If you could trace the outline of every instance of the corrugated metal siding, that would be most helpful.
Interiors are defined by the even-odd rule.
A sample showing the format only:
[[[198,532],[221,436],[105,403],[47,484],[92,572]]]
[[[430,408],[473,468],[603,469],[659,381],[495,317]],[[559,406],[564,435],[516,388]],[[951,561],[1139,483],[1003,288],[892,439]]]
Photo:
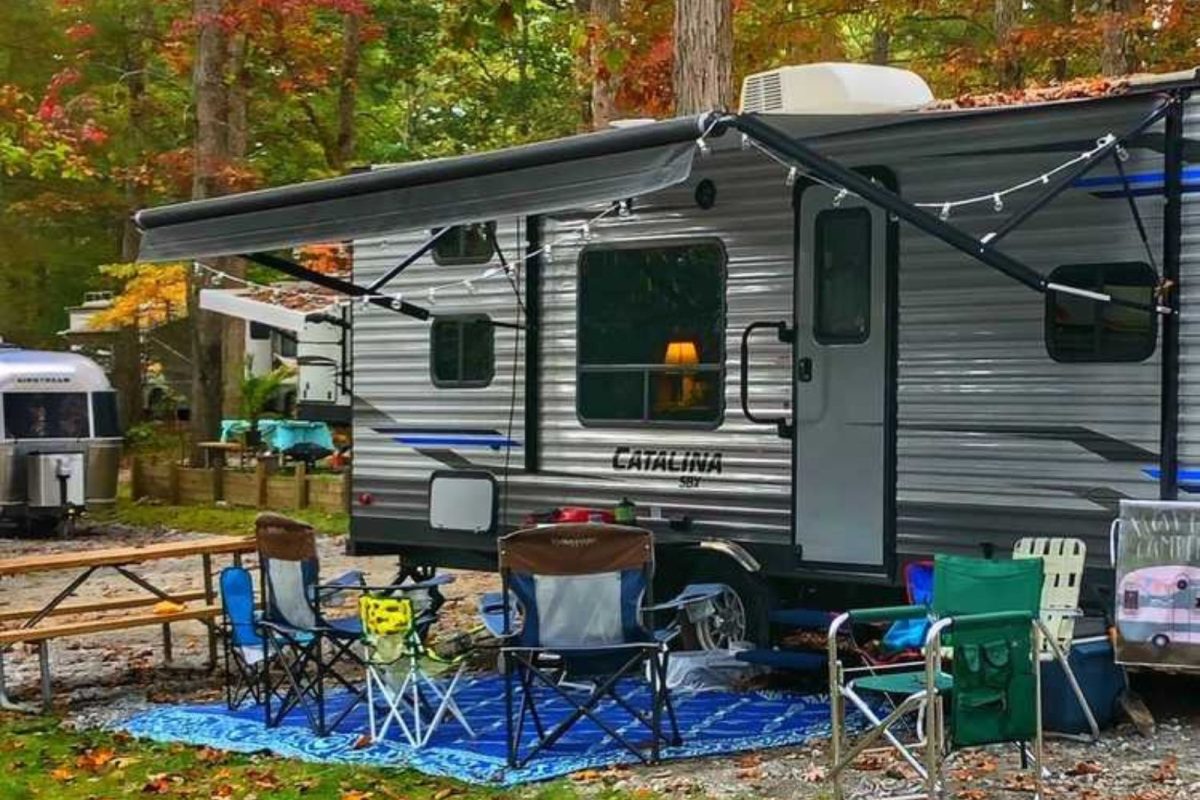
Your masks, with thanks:
[[[1048,358],[1043,339],[1044,299],[922,233],[902,225],[900,244],[899,418],[898,465],[901,552],[972,551],[985,540],[1005,549],[1021,534],[1085,535],[1095,560],[1105,558],[1107,521],[1118,497],[1157,497],[1157,485],[1140,472],[1145,462],[1106,459],[1067,437],[1065,429],[1086,431],[1158,453],[1159,355],[1139,364],[1059,364]],[[581,426],[575,411],[576,272],[580,241],[569,233],[600,209],[546,221],[546,239],[557,242],[543,275],[542,475],[522,476],[523,451],[513,451],[509,524],[533,510],[568,504],[611,505],[626,496],[669,517],[690,516],[702,531],[748,541],[790,542],[790,444],[743,418],[737,393],[741,331],[753,320],[792,318],[792,208],[782,169],[751,152],[722,151],[699,163],[688,184],[634,201],[634,214],[593,224],[591,244],[639,239],[722,238],[729,255],[724,423],[715,431],[598,428]],[[423,520],[428,474],[440,464],[373,431],[362,421],[368,404],[403,426],[484,427],[506,432],[514,377],[517,383],[513,438],[523,442],[521,364],[512,376],[513,332],[496,330],[497,376],[488,389],[438,390],[429,381],[428,325],[375,309],[355,309],[356,491],[372,491],[378,502],[361,513]],[[854,164],[888,164],[909,200],[949,199],[1002,187],[1055,166],[1109,131],[1124,131],[1145,110],[1132,103],[1089,114],[1083,125],[1068,113],[1039,118],[1014,138],[1012,126],[979,121],[967,144],[906,130],[837,145],[837,155]],[[1071,189],[1005,241],[1003,249],[1046,273],[1060,264],[1146,259],[1125,201]],[[723,474],[706,476],[699,488],[680,489],[677,478],[613,472],[611,461],[614,446],[722,450]],[[768,414],[786,408],[791,398],[789,349],[765,336],[752,345],[751,395],[755,410]],[[1184,391],[1181,456],[1184,466],[1200,461],[1200,382],[1195,378],[1200,326],[1185,312],[1183,333]],[[440,293],[433,311],[485,311],[500,319],[515,320],[511,291],[501,279],[480,284],[474,297],[461,289]],[[425,232],[356,245],[356,281],[364,283],[420,243]],[[437,267],[424,258],[396,281],[397,289],[423,303],[428,287],[479,274],[481,267]],[[1185,208],[1184,305],[1200,298],[1192,283],[1200,274],[1198,206],[1189,194]],[[1003,217],[986,204],[952,221],[981,235]],[[1160,261],[1161,196],[1138,200]],[[1131,173],[1161,171],[1161,155],[1139,149],[1125,167]],[[692,191],[705,177],[717,184],[717,205],[708,211],[697,208]],[[500,224],[500,239],[511,258],[524,240],[514,221]],[[471,450],[462,455],[501,470],[503,452]],[[1008,199],[1007,213],[1032,196],[1031,192]],[[940,157],[937,152],[970,147],[971,153]],[[1107,164],[1092,174],[1113,174]]]

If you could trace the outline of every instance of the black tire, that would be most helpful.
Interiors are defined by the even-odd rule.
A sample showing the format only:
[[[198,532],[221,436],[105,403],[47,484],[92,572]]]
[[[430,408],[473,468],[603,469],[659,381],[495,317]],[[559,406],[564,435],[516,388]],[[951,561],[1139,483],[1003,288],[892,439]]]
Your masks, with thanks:
[[[1170,643],[1170,639],[1167,635],[1159,633],[1151,638],[1151,644],[1158,649],[1163,649]]]
[[[26,530],[29,536],[36,538],[48,538],[58,536],[63,529],[64,521],[58,517],[50,516],[33,516],[26,519]]]
[[[665,601],[674,596],[688,584],[701,583],[718,583],[727,586],[740,601],[745,617],[745,639],[760,648],[769,645],[770,635],[769,613],[772,607],[772,594],[769,584],[760,574],[749,572],[730,557],[710,551],[690,549],[671,552],[658,562],[654,593],[658,600]]]

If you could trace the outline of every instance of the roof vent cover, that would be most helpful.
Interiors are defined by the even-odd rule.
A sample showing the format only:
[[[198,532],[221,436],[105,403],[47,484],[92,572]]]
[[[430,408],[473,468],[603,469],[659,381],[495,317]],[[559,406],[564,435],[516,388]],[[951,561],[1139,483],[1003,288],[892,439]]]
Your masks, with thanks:
[[[817,114],[851,114],[886,113],[919,109],[933,100],[933,94],[924,80],[914,73],[891,67],[844,63],[822,63],[786,67],[747,76],[743,81],[741,109],[744,113]]]

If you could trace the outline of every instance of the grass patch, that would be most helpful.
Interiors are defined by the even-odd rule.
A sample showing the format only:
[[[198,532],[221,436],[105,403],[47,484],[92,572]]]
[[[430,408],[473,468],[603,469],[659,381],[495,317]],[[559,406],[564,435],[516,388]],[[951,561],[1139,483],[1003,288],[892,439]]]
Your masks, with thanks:
[[[314,764],[259,755],[244,755],[182,745],[161,745],[135,740],[122,734],[68,731],[55,718],[0,715],[0,796],[6,800],[48,799],[61,800],[92,800],[123,797],[220,798],[247,800],[270,797],[274,800],[426,800],[487,800],[518,797],[533,800],[573,800],[580,796],[568,781],[516,791],[499,791],[431,777],[409,770]],[[620,795],[601,790],[600,796],[616,799],[625,797],[647,798],[650,794]]]
[[[91,512],[89,519],[95,522],[112,522],[146,528],[159,527],[214,534],[247,535],[254,533],[254,521],[259,509],[231,506],[203,505],[175,506],[133,502],[128,496],[128,488],[123,486],[115,510]],[[330,535],[345,535],[349,528],[349,515],[344,512],[327,512],[310,509],[288,509],[281,513],[311,524],[318,532]]]

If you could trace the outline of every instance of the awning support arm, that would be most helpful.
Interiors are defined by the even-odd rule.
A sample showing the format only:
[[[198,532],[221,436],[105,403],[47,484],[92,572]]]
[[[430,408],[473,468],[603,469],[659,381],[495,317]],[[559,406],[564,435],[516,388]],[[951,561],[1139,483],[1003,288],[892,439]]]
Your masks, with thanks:
[[[779,155],[795,161],[798,165],[864,199],[980,262],[1041,293],[1054,292],[1073,295],[1116,305],[1163,314],[1178,313],[1166,306],[1140,303],[1106,294],[1049,282],[1037,271],[923,209],[912,204],[861,174],[821,154],[753,115],[732,115],[727,120],[729,125],[754,139]]]
[[[1108,141],[1092,153],[1090,157],[1077,165],[1060,173],[1044,192],[1040,193],[1022,208],[1011,215],[994,231],[983,237],[982,241],[989,246],[993,247],[1003,238],[1017,228],[1030,217],[1048,204],[1073,184],[1075,180],[1089,172],[1104,161],[1105,156],[1114,152],[1135,136],[1139,135],[1159,121],[1165,116],[1172,103],[1177,102],[1176,98],[1172,98],[1157,107],[1133,128],[1120,137],[1110,137]]]
[[[362,298],[374,305],[401,313],[423,321],[429,319],[430,311],[402,300],[375,296],[371,290],[348,281],[309,269],[289,260],[267,253],[254,253],[242,254],[243,258],[278,271],[295,278],[309,282],[354,298]]]
[[[368,292],[375,293],[390,282],[402,272],[434,248],[442,236],[450,230],[452,226],[444,226],[436,230],[430,238],[398,264],[376,280],[368,288]]]

